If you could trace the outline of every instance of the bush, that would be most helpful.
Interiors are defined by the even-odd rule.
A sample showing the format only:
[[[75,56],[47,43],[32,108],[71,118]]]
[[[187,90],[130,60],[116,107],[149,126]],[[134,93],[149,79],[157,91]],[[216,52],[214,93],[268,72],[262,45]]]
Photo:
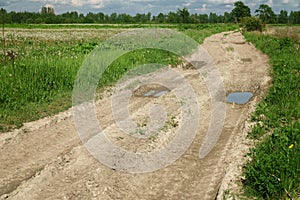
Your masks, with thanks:
[[[258,31],[262,32],[262,31],[264,27],[263,22],[262,23],[261,19],[254,17],[245,17],[243,18],[242,18],[241,22],[241,26],[244,31]]]

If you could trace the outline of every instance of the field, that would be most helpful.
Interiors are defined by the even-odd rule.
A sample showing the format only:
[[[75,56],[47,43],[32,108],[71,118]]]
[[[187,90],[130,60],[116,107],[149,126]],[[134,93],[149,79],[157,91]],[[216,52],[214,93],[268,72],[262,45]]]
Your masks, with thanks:
[[[18,28],[6,28],[4,34],[6,39],[2,41],[0,81],[0,131],[4,132],[14,128],[21,127],[24,122],[32,121],[65,110],[71,106],[71,95],[75,78],[78,70],[86,56],[102,41],[122,31],[128,30],[128,26],[124,25],[110,28],[94,25],[72,25],[69,30],[60,25],[32,25],[33,29],[24,25]],[[126,71],[123,66],[127,66],[127,70],[138,64],[153,62],[176,66],[179,61],[177,57],[171,56],[169,53],[153,50],[149,56],[144,57],[145,51],[135,52],[120,59],[112,68],[113,72],[104,76],[100,85],[110,85],[120,77]],[[193,38],[201,44],[206,36],[216,33],[229,30],[233,30],[237,26],[229,25],[218,26],[216,25],[205,25],[203,26],[187,25],[172,27],[179,30]],[[11,50],[17,54],[16,57],[6,56],[2,55]]]
[[[300,103],[300,59],[299,27],[288,27],[276,26],[268,27],[267,33],[238,33],[236,25],[162,25],[158,24],[144,25],[139,24],[121,25],[6,25],[2,38],[0,81],[0,174],[0,199],[63,199],[89,199],[93,198],[112,199],[181,199],[225,199],[229,198],[288,199],[297,199],[300,195],[299,131]],[[80,67],[91,51],[105,40],[125,31],[138,30],[142,28],[167,28],[181,32],[192,38],[208,51],[224,83],[224,92],[218,89],[216,93],[210,91],[209,85],[217,83],[208,79],[211,72],[210,65],[201,60],[201,52],[187,52],[193,54],[183,58],[172,53],[156,49],[147,49],[135,50],[120,57],[107,68],[97,86],[99,97],[95,103],[97,119],[107,133],[107,137],[115,144],[131,152],[146,153],[162,149],[175,138],[175,131],[184,125],[180,113],[182,108],[190,103],[188,98],[178,98],[177,89],[183,93],[186,89],[184,84],[178,84],[177,77],[170,72],[175,71],[188,81],[196,95],[201,116],[189,119],[199,121],[199,126],[193,142],[177,161],[166,167],[150,173],[127,173],[113,167],[109,167],[97,161],[86,149],[84,138],[79,139],[74,122],[76,120],[69,109],[72,105],[72,95],[75,78]],[[158,63],[168,67],[140,74],[142,80],[153,79],[158,82],[166,78],[170,79],[170,87],[164,95],[157,98],[142,97],[145,92],[155,90],[158,86],[151,84],[136,89],[136,85],[141,84],[141,80],[130,77],[119,82],[123,75],[137,66],[150,63]],[[215,138],[205,135],[212,128],[217,133],[217,124],[211,124],[214,114],[220,115],[222,109],[215,109],[213,100],[221,103],[226,111],[221,132],[214,146],[206,157],[199,159],[199,147],[207,142],[212,144]],[[246,91],[253,92],[253,96],[248,104],[241,105],[226,103],[224,96],[236,91]],[[127,107],[120,104],[113,107],[114,92],[119,87],[134,91]],[[130,116],[137,125],[135,129],[127,134],[119,130],[120,113],[125,113],[126,107],[130,112]],[[144,138],[153,124],[149,117],[149,112],[151,117],[164,118],[164,123],[155,134],[148,138]],[[243,192],[231,189],[226,182],[227,176],[229,184],[236,180]],[[198,65],[201,73],[186,63],[187,60]],[[235,178],[230,170],[243,168]],[[160,114],[162,109],[158,106],[163,106],[167,114]],[[192,116],[193,111],[189,110],[186,116]],[[160,87],[161,92],[165,92],[166,88]],[[118,115],[113,113],[116,108]]]

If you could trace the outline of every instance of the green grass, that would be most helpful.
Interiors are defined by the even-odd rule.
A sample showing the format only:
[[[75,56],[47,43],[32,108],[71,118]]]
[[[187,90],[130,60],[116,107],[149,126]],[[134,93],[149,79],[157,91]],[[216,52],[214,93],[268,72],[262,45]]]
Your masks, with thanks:
[[[184,29],[217,29],[215,30],[229,28],[231,31],[230,27],[237,27],[236,25],[232,24],[155,24],[149,23],[151,24],[5,24],[5,28],[15,28],[36,29],[92,29],[118,29],[123,28],[121,29],[143,28],[165,28]]]
[[[244,171],[246,178],[244,185],[246,194],[261,199],[287,199],[291,196],[296,199],[300,197],[300,115],[300,58],[299,41],[289,38],[278,38],[274,36],[266,35],[255,33],[244,33],[247,40],[255,44],[255,46],[270,57],[270,63],[272,67],[271,73],[273,77],[272,85],[266,98],[256,106],[256,110],[252,117],[252,121],[258,122],[249,135],[252,139],[259,141],[258,147],[251,149],[249,154],[251,161],[245,165]]]
[[[72,92],[75,78],[78,70],[89,53],[99,44],[108,37],[120,32],[111,30],[111,34],[101,37],[95,32],[95,36],[85,37],[80,36],[85,26],[75,29],[78,25],[70,25],[73,29],[68,34],[63,30],[52,29],[50,28],[40,30],[44,26],[50,27],[49,25],[37,25],[35,26],[26,28],[39,28],[37,29],[26,29],[31,34],[23,35],[17,31],[24,29],[11,29],[12,33],[6,35],[6,43],[5,50],[11,50],[18,52],[18,56],[12,60],[8,57],[3,56],[2,49],[0,52],[2,58],[0,68],[0,132],[5,132],[15,128],[21,127],[23,123],[39,119],[40,118],[58,113],[71,107],[72,103]],[[99,83],[99,87],[102,87],[113,84],[125,73],[134,67],[138,65],[150,63],[157,63],[175,66],[181,62],[177,56],[171,53],[155,49],[142,49],[124,55],[107,68],[102,77]],[[184,33],[193,38],[198,42],[202,43],[204,38],[212,34],[224,31],[236,29],[237,27],[233,25],[181,25],[176,28]],[[51,27],[57,27],[62,28],[62,25],[52,25]],[[110,31],[103,27],[100,32]],[[79,31],[78,37],[73,36]]]

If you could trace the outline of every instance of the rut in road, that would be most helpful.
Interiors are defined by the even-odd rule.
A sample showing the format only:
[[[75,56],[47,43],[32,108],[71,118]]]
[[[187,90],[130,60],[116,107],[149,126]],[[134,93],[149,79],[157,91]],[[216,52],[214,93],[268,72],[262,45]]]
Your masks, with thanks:
[[[1,199],[214,199],[217,193],[229,162],[234,162],[226,155],[233,150],[240,151],[235,148],[240,141],[235,139],[240,133],[252,104],[240,105],[226,104],[226,115],[224,127],[218,142],[210,153],[203,159],[199,159],[199,148],[203,143],[210,123],[212,112],[211,100],[207,86],[196,69],[179,67],[174,70],[183,75],[189,82],[196,93],[200,111],[199,126],[196,137],[188,150],[178,160],[168,167],[150,173],[134,174],[127,173],[112,169],[102,164],[92,157],[82,144],[77,134],[70,110],[55,116],[27,124],[22,129],[0,135],[0,193]],[[227,32],[214,35],[205,40],[203,46],[211,55],[222,77],[227,94],[234,91],[249,91],[254,93],[253,101],[257,100],[266,92],[269,80],[268,71],[268,58],[245,41],[240,32]],[[176,126],[168,126],[151,140],[143,140],[125,135],[120,131],[115,123],[114,116],[111,110],[111,96],[108,95],[96,103],[98,119],[103,128],[109,133],[108,137],[117,145],[134,152],[148,152],[162,148],[173,139]],[[149,108],[154,104],[163,105],[168,112],[170,117],[180,122],[180,109],[182,102],[171,92],[158,98],[151,98],[131,97],[129,109],[133,119],[137,122],[145,121],[147,123]],[[157,77],[167,75],[169,69],[165,68],[148,75]],[[196,52],[190,59],[197,61]],[[220,99],[223,103],[226,99]]]

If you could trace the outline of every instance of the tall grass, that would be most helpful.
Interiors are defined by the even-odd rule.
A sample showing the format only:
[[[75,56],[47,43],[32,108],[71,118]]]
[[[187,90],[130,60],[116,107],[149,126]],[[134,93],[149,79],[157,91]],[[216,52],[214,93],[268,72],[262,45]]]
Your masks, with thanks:
[[[263,101],[258,104],[252,118],[257,124],[253,129],[249,136],[254,139],[260,141],[257,147],[251,150],[249,155],[251,160],[245,167],[245,172],[246,180],[244,185],[246,193],[249,195],[258,197],[260,199],[286,199],[299,198],[300,180],[300,84],[300,42],[294,38],[286,37],[279,37],[254,33],[244,33],[246,39],[254,44],[260,50],[270,56],[270,62],[272,66],[273,83],[268,94]]]
[[[18,53],[18,56],[8,62],[2,62],[0,68],[0,133],[11,129],[21,127],[24,122],[32,121],[67,109],[71,106],[71,97],[74,81],[78,70],[85,58],[105,37],[100,38],[92,36],[85,38],[81,36],[77,38],[74,36],[76,32],[88,31],[84,25],[83,29],[69,29],[70,34],[65,34],[64,30],[44,29],[36,29],[39,35],[35,37],[35,31],[31,31],[29,35],[23,35],[19,33],[17,28],[14,34],[6,34],[7,49]],[[150,63],[158,63],[175,66],[180,62],[179,58],[170,53],[159,50],[155,50],[143,49],[126,54],[114,62],[103,75],[99,83],[99,87],[110,85],[116,81],[125,73],[136,65]],[[205,37],[215,33],[235,29],[237,26],[229,25],[207,25],[203,26],[189,25],[180,25],[177,28],[201,43]],[[114,30],[110,30],[112,35],[119,32]],[[52,36],[49,40],[48,36],[57,35],[57,39]],[[108,30],[104,28],[99,31],[104,32]],[[43,33],[47,36],[43,38]],[[59,36],[63,33],[64,37]]]

